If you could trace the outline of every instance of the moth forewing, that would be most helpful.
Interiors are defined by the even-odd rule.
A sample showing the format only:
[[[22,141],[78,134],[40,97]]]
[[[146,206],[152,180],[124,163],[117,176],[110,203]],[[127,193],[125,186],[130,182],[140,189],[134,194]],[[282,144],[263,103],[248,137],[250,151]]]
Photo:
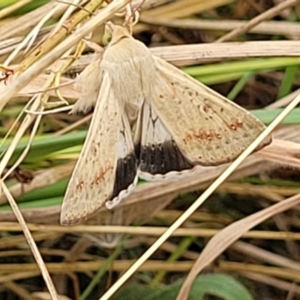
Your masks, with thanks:
[[[264,130],[265,125],[255,117],[244,109],[200,83],[183,72],[164,61],[159,58],[155,57],[157,72],[155,90],[151,99],[151,103],[162,122],[170,133],[181,151],[189,161],[195,164],[210,165],[216,165],[229,162],[233,160],[250,145],[253,140]],[[271,138],[269,138],[259,147],[263,147],[271,142]]]
[[[84,145],[72,175],[63,201],[61,215],[61,223],[66,225],[75,224],[84,221],[91,215],[104,206],[105,202],[117,197],[116,193],[115,182],[118,165],[118,160],[120,133],[124,128],[124,124],[122,118],[123,111],[114,93],[109,75],[104,73],[101,83],[101,85],[93,116],[91,122]]]

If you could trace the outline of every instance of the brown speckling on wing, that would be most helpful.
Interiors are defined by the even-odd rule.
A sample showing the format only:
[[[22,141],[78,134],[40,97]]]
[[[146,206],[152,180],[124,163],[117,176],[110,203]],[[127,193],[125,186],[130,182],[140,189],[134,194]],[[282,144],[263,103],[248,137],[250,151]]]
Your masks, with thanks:
[[[156,63],[158,74],[156,77],[155,91],[149,101],[154,108],[162,122],[185,157],[191,162],[195,164],[208,165],[217,165],[232,161],[248,147],[251,143],[265,128],[264,124],[244,109],[200,83],[183,72],[160,59],[156,57]],[[270,143],[272,138],[267,138],[258,149]]]
[[[61,223],[65,225],[75,224],[83,221],[96,212],[116,195],[115,181],[119,171],[118,159],[122,159],[122,157],[134,152],[132,140],[124,139],[122,135],[125,115],[114,94],[109,77],[104,75],[102,86],[93,116],[87,136],[80,156],[74,170],[67,189],[62,206],[61,217]],[[133,169],[129,170],[130,174],[137,171],[134,162],[130,165]],[[125,184],[129,186],[133,184],[134,178],[130,177]],[[120,188],[127,189],[123,183],[117,191],[121,192]],[[122,143],[122,148],[119,147]]]

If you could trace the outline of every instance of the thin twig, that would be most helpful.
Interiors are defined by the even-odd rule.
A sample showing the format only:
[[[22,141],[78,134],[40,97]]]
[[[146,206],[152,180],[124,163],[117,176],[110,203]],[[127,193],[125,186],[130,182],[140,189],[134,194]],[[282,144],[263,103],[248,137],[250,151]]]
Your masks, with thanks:
[[[243,25],[237,28],[225,35],[215,41],[217,43],[219,43],[230,40],[244,33],[249,31],[252,28],[263,21],[271,18],[277,15],[283,11],[285,9],[295,5],[300,2],[298,1],[300,0],[287,0],[275,6],[252,19],[246,24]]]

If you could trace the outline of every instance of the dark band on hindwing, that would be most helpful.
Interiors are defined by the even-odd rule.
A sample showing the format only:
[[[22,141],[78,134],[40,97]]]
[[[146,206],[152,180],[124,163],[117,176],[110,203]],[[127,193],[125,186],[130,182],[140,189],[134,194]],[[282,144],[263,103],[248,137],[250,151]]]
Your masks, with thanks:
[[[143,145],[140,147],[136,147],[137,156],[139,157],[139,169],[143,172],[149,173],[154,175],[157,174],[165,174],[172,171],[181,171],[191,169],[195,166],[189,162],[183,155],[178,148],[175,142],[172,140],[159,144],[147,145]]]
[[[135,153],[132,153],[123,158],[119,158],[117,162],[115,181],[112,195],[111,195],[110,199],[112,199],[118,196],[121,191],[125,190],[134,182],[135,178],[137,175],[137,159],[135,155]]]

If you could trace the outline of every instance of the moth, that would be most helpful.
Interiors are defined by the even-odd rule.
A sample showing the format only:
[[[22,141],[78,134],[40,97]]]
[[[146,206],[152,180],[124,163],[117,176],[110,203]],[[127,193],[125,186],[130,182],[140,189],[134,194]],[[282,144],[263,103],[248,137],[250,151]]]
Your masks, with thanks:
[[[83,95],[76,103],[73,109],[74,113],[87,111],[94,106],[94,112],[84,145],[72,175],[63,201],[61,213],[61,224],[69,225],[81,222],[97,212],[103,206],[112,209],[128,196],[136,185],[139,177],[146,180],[159,180],[182,176],[186,173],[193,171],[196,165],[213,166],[230,162],[240,155],[265,128],[264,124],[244,109],[212,90],[165,61],[153,55],[145,45],[132,37],[128,30],[124,27],[107,23],[105,31],[111,35],[111,40],[100,59],[88,66],[81,74],[82,81],[85,88]],[[260,149],[271,142],[271,137],[262,143]]]

